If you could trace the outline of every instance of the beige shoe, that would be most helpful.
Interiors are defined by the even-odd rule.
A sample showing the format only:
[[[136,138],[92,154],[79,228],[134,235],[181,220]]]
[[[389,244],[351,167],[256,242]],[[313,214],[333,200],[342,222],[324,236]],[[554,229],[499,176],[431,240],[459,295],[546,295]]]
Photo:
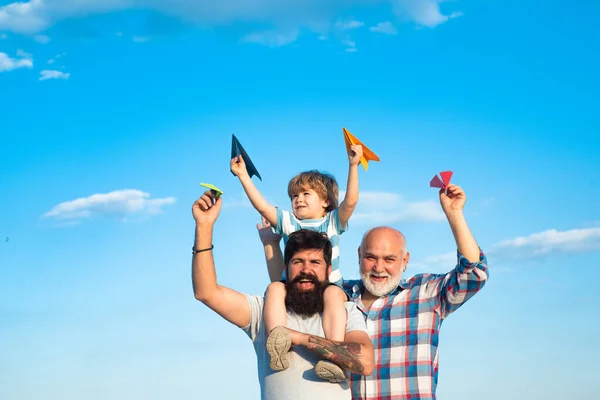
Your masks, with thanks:
[[[348,379],[345,373],[345,371],[336,364],[330,361],[326,360],[321,360],[315,365],[314,369],[317,376],[332,383],[339,383],[347,380]]]
[[[291,337],[288,331],[282,326],[277,326],[270,332],[266,344],[267,353],[268,351],[270,358],[270,368],[275,371],[279,371],[287,369],[289,367],[288,352],[291,346]]]

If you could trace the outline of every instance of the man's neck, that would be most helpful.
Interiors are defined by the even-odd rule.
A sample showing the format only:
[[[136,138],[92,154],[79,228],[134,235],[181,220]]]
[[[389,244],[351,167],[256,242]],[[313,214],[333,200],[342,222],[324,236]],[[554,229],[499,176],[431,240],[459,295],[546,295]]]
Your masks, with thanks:
[[[365,289],[362,293],[361,296],[361,301],[365,309],[365,311],[367,311],[371,308],[372,304],[380,297],[375,296]]]

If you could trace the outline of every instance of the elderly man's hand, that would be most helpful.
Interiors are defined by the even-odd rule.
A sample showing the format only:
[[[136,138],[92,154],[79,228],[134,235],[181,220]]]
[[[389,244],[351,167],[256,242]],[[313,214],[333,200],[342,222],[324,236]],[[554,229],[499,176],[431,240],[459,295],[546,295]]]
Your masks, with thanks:
[[[219,214],[221,208],[222,200],[220,196],[217,198],[212,190],[208,190],[192,205],[192,213],[197,225],[200,226],[212,226],[216,220]]]
[[[463,190],[458,186],[454,184],[449,184],[447,190],[441,189],[439,193],[440,197],[440,202],[443,210],[446,215],[462,211],[466,202],[466,196]]]

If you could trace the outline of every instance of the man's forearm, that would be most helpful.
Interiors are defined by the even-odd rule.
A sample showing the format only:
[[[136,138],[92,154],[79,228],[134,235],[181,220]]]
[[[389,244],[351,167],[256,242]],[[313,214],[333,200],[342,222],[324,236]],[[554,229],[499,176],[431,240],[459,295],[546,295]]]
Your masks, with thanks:
[[[206,250],[193,255],[192,262],[192,275],[194,294],[197,299],[203,301],[207,299],[211,293],[215,291],[217,287],[216,274],[214,264],[213,254],[211,250]],[[194,249],[197,250],[209,249],[212,245],[212,237],[213,231],[212,227],[202,226],[197,225],[195,233]]]
[[[480,250],[478,245],[468,226],[466,220],[462,211],[457,211],[447,215],[449,224],[454,236],[458,251],[467,259],[471,262],[477,262],[480,258]]]
[[[373,366],[372,359],[366,355],[366,350],[363,344],[356,342],[342,342],[334,341],[321,337],[294,331],[292,334],[292,344],[302,346],[318,354],[321,358],[329,360],[333,362],[342,368],[356,374],[367,375],[371,374]]]

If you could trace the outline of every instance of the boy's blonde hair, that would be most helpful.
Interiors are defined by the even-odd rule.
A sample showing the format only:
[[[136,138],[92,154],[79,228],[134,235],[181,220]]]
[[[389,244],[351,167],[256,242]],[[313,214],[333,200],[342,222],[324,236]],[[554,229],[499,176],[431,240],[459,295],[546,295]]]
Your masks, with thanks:
[[[325,211],[330,212],[336,209],[338,205],[338,194],[339,190],[337,182],[333,175],[316,170],[312,170],[300,173],[291,179],[288,185],[288,194],[291,199],[298,193],[304,189],[312,189],[318,194],[321,199],[328,201],[328,205]]]

